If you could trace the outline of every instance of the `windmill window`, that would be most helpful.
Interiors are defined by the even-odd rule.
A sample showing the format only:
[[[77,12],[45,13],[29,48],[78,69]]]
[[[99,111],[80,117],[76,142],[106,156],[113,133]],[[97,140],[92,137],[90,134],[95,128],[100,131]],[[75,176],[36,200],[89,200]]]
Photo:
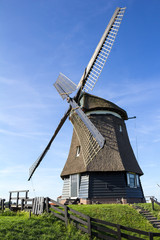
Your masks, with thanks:
[[[131,173],[127,173],[127,183],[130,188],[135,188],[140,187],[139,178],[140,177],[136,174]]]
[[[75,198],[77,198],[79,193],[79,183],[80,179],[78,178],[80,178],[79,174],[74,174],[70,176],[70,197],[74,199]]]
[[[77,146],[76,153],[76,157],[79,157],[80,153],[80,146]]]
[[[119,131],[122,132],[122,125],[119,125]]]

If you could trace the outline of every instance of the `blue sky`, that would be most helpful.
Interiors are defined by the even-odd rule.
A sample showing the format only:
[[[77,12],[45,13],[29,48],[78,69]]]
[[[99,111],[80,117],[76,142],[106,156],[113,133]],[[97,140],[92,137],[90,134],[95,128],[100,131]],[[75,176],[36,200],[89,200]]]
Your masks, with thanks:
[[[41,153],[51,137],[61,118],[68,107],[66,102],[61,99],[53,85],[60,71],[76,83],[78,83],[116,7],[127,7],[122,23],[112,50],[100,77],[92,93],[99,96],[112,101],[127,111],[129,117],[136,116],[136,120],[128,120],[126,123],[131,143],[144,174],[141,179],[145,195],[155,195],[160,201],[160,189],[157,185],[160,181],[159,165],[160,159],[160,110],[159,106],[160,98],[160,49],[159,45],[160,39],[160,0],[154,0],[122,0],[88,0],[82,1],[74,0],[39,0],[35,1],[15,0],[0,0],[0,184],[0,197],[8,198],[10,190],[30,189],[30,196],[48,196],[54,198],[61,195],[62,185],[60,174],[67,158],[72,134],[72,126],[68,119],[45,158],[35,173],[32,180],[28,183],[28,169]]]

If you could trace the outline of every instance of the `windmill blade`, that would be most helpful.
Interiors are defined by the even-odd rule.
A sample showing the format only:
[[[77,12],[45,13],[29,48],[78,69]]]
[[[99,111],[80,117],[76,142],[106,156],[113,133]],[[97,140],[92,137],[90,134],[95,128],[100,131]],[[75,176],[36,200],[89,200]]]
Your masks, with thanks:
[[[40,156],[33,164],[29,170],[29,176],[28,181],[30,180],[34,173],[37,168],[45,156],[51,145],[53,141],[63,125],[70,113],[71,109],[71,107],[69,107],[68,111],[65,113],[59,124],[54,133],[54,134],[50,140],[48,144],[41,155]]]
[[[72,82],[69,78],[64,75],[65,74],[60,73],[55,83],[54,84],[55,87],[60,95],[63,99],[63,100],[65,99],[73,92],[77,89],[77,85]]]
[[[71,115],[70,119],[72,123],[77,136],[81,147],[84,163],[85,166],[87,166],[93,159],[98,153],[101,149],[101,148],[96,140],[86,126],[83,122],[78,115],[78,114],[75,113]]]
[[[70,102],[69,102],[72,107],[72,111],[73,110],[76,112],[83,123],[83,125],[88,129],[86,130],[90,132],[90,134],[95,140],[101,149],[104,145],[105,141],[105,139],[94,125],[89,119],[86,115],[80,108],[78,104],[72,99],[70,99]]]
[[[118,31],[124,14],[126,8],[117,8],[114,13],[97,47],[90,61],[87,66],[83,75],[78,85],[81,89],[81,90],[85,90],[87,92],[93,89],[97,81],[106,62],[110,53]]]

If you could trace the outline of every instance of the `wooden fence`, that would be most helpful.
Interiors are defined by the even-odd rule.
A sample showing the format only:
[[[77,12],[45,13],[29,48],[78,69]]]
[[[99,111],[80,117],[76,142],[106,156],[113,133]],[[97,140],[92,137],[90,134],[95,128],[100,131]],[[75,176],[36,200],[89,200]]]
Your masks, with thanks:
[[[20,210],[21,208],[22,203],[20,203],[24,200],[22,199],[28,199],[28,194],[29,190],[20,190],[16,191],[10,191],[9,194],[9,209],[14,210]],[[12,203],[12,201],[15,201],[15,203]],[[23,194],[23,196],[21,195],[20,197],[20,194]]]
[[[67,206],[61,204],[49,198],[46,198],[46,210],[48,213],[52,213],[54,215],[58,218],[64,221],[66,225],[66,227],[71,220],[74,225],[75,225],[77,229],[79,229],[84,232],[89,234],[90,237],[95,236],[101,239],[113,240],[116,239],[120,240],[120,239],[143,240],[145,239],[154,240],[154,237],[160,237],[160,233],[155,233],[143,231],[127,227],[117,224],[115,224],[101,220],[93,218],[92,218],[77,211]]]
[[[152,208],[154,211],[154,203],[158,204],[160,207],[160,204],[157,200],[156,198],[152,197],[150,199],[152,204]]]
[[[30,211],[30,216],[32,210],[32,213],[37,215],[42,213],[45,211],[52,214],[66,223],[66,227],[70,221],[77,229],[79,229],[85,233],[89,234],[90,238],[90,239],[95,236],[101,239],[113,240],[116,239],[121,240],[119,239],[141,240],[147,239],[150,240],[154,240],[157,236],[160,240],[160,233],[155,233],[143,231],[124,226],[117,224],[112,223],[98,219],[92,218],[65,205],[63,205],[49,198],[45,198],[39,197],[41,198],[25,199],[21,199],[21,205],[19,205],[21,210]],[[5,208],[4,199],[0,199],[0,208],[3,209]]]

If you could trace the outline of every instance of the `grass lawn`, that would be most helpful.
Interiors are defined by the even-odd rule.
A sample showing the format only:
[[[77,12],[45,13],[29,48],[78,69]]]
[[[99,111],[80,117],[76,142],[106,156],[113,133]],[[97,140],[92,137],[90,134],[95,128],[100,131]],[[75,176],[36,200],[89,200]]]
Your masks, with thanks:
[[[142,230],[149,232],[160,232],[160,230],[157,229],[152,226],[143,216],[139,214],[137,210],[133,209],[134,208],[130,205],[126,204],[127,205],[115,204],[101,204],[97,205],[71,205],[70,207],[91,217],[96,218],[107,221],[112,223],[119,224],[124,226]],[[158,205],[158,209],[155,203],[155,205],[155,215],[159,215],[160,217],[160,209]],[[151,208],[151,204],[144,204],[145,207],[150,209]]]
[[[30,239],[37,240],[42,240],[57,239],[55,240],[63,239],[68,240],[72,239],[79,240],[89,240],[88,235],[84,234],[83,234],[74,227],[70,225],[66,228],[64,223],[56,218],[52,215],[44,214],[40,216],[36,216],[32,215],[32,216],[29,220],[29,213],[25,212],[14,213],[9,211],[0,214],[0,239],[5,240],[26,240]]]
[[[85,240],[89,239],[88,235],[83,233],[79,231],[71,224],[66,228],[64,222],[58,219],[51,214],[42,214],[41,216],[37,216],[33,215],[29,218],[29,212],[21,212],[15,213],[7,210],[3,213],[0,213],[0,239],[7,240],[7,239],[16,240],[24,240],[33,239],[40,240],[47,239],[45,240],[53,239],[60,240],[58,239],[75,240]],[[139,214],[137,210],[133,209],[131,205],[111,204],[102,204],[98,205],[71,205],[70,207],[76,210],[92,217],[104,220],[112,223],[119,224],[124,226],[142,230],[149,232],[160,232],[160,230],[154,228],[144,217]],[[155,210],[153,211],[154,215],[160,218],[160,207],[155,204]],[[152,211],[151,204],[140,204],[146,209]],[[136,233],[132,235],[137,236]],[[153,238],[156,239],[160,239],[160,238]],[[146,237],[143,238],[146,239]]]

